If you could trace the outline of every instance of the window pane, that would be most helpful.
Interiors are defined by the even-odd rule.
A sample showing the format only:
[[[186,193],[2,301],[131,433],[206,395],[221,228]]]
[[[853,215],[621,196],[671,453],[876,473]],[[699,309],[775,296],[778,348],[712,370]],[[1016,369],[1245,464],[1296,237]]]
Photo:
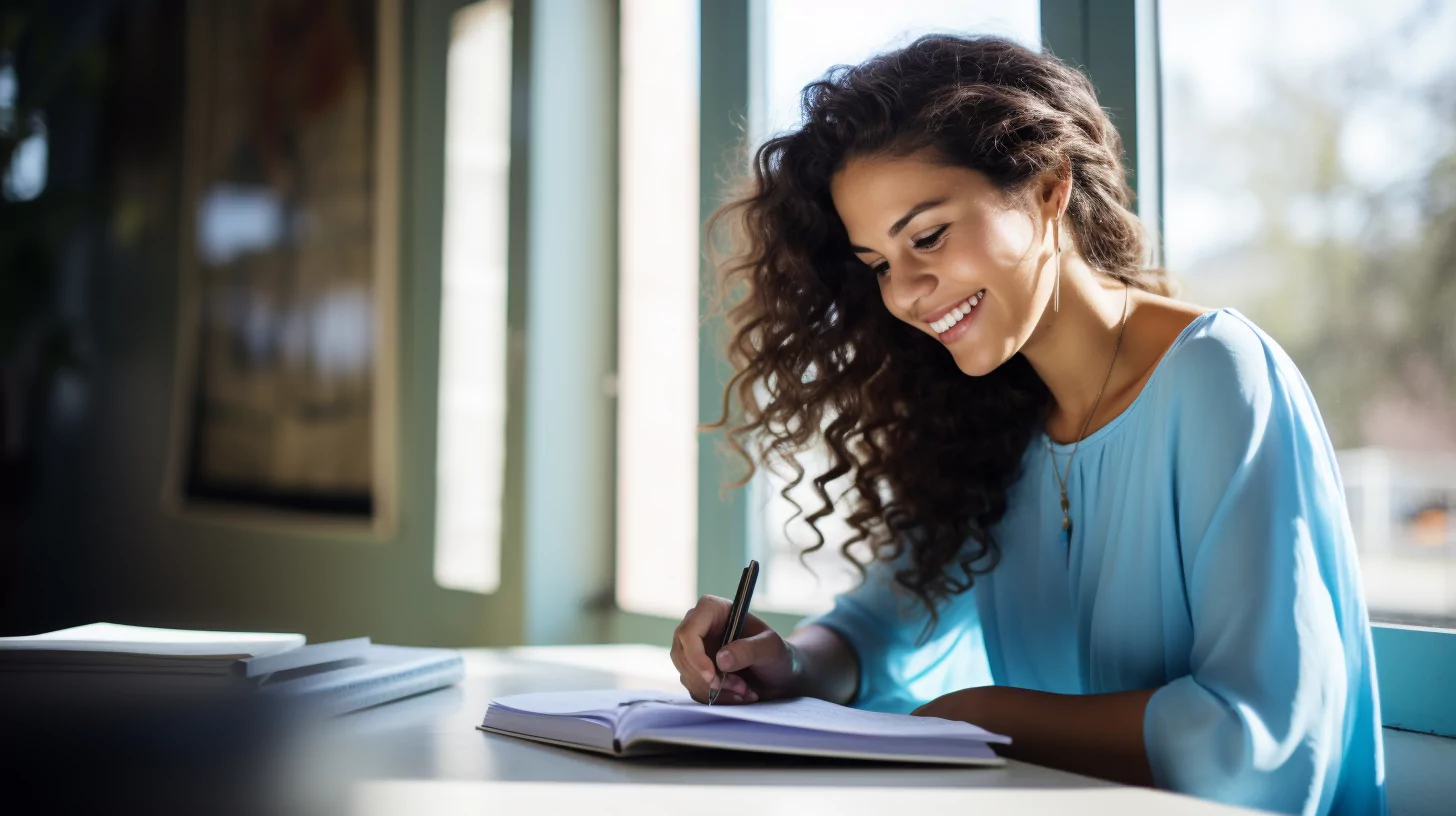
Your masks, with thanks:
[[[907,44],[920,35],[936,32],[1000,34],[1040,48],[1040,1],[1032,0],[763,0],[754,6],[761,50],[752,61],[754,95],[750,127],[759,142],[769,134],[794,127],[799,121],[799,95],[803,87],[835,64],[856,64],[874,54]],[[750,549],[763,566],[754,607],[778,611],[806,613],[828,608],[835,594],[857,584],[858,574],[840,553],[839,547],[851,530],[838,516],[816,522],[826,539],[825,546],[800,562],[799,552],[817,540],[802,519],[785,526],[796,511],[779,493],[790,480],[761,470],[752,484]],[[790,496],[809,513],[820,507],[810,479],[828,468],[812,451],[798,458],[808,475]],[[832,497],[841,495],[848,479],[829,485]]]
[[[625,0],[621,4],[620,155],[620,250],[619,279],[617,602],[622,609],[679,617],[696,596],[696,468],[698,276],[698,4],[676,0]]]
[[[1184,283],[1184,297],[1206,306],[1234,306],[1269,332],[1290,353],[1311,385],[1337,450],[1358,544],[1367,599],[1375,618],[1456,621],[1456,280],[1456,49],[1456,4],[1355,0],[1317,5],[1304,2],[1165,0],[1160,9],[1164,125],[1166,256],[1170,268]]]
[[[447,71],[444,208],[437,461],[435,580],[443,587],[489,593],[498,588],[501,517],[504,468],[506,386],[507,220],[510,109],[511,11],[509,0],[486,0],[461,8],[454,16]]]

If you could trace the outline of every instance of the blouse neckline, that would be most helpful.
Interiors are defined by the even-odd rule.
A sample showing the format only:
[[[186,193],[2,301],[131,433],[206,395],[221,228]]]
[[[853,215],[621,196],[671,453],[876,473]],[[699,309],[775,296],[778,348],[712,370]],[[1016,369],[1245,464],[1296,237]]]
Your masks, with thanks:
[[[1127,406],[1107,423],[1080,441],[1079,451],[1092,445],[1096,445],[1115,432],[1118,427],[1139,408],[1167,366],[1170,358],[1179,345],[1201,325],[1217,314],[1231,312],[1228,308],[1212,309],[1197,316],[1184,327],[1165,351],[1159,360],[1138,394]],[[1065,455],[1071,453],[1076,443],[1053,443],[1043,427],[1039,427],[1036,436],[1038,447],[1044,447],[1050,442],[1052,451],[1057,454]]]

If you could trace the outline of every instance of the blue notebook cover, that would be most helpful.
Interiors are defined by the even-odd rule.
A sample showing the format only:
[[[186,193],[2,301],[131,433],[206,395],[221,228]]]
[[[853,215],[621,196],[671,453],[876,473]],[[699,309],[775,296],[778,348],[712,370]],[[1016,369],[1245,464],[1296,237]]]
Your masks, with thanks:
[[[260,690],[263,694],[274,694],[305,703],[307,707],[327,716],[338,715],[453,685],[464,677],[463,659],[458,652],[448,649],[392,646],[372,644],[362,659],[319,669],[279,673],[265,680]]]

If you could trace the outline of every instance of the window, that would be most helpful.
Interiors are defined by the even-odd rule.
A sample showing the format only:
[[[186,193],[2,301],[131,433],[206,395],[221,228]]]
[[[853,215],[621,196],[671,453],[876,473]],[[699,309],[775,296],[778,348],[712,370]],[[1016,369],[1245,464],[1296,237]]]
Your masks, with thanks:
[[[620,152],[620,219],[618,393],[617,603],[628,611],[679,617],[697,596],[697,486],[699,199],[698,176],[698,4],[671,0],[624,0],[621,5]]]
[[[990,0],[904,0],[892,3],[875,0],[763,0],[754,6],[758,50],[750,60],[753,71],[750,128],[757,141],[799,123],[799,91],[833,65],[859,63],[873,54],[908,44],[922,34],[937,32],[1000,34],[1040,48],[1040,2],[994,2]],[[788,481],[781,475],[762,470],[753,479],[750,501],[750,551],[763,565],[754,607],[781,612],[810,613],[829,608],[834,595],[857,584],[858,573],[841,554],[838,546],[849,537],[850,527],[835,516],[817,522],[826,539],[825,546],[801,561],[800,552],[816,540],[806,522],[794,520],[795,508],[779,494]],[[789,495],[809,513],[821,504],[809,479],[827,468],[813,450],[798,457],[807,472],[804,482]],[[849,483],[847,479],[829,485],[831,496],[841,495]]]
[[[507,230],[511,69],[511,8],[509,0],[485,0],[461,8],[453,17],[447,71],[444,214],[441,299],[440,376],[438,415],[435,580],[443,587],[490,594],[498,587],[505,442]]]
[[[1185,298],[1210,306],[1234,306],[1265,329],[1288,351],[1309,381],[1337,449],[1358,545],[1367,601],[1377,620],[1456,623],[1456,318],[1456,51],[1456,4],[1355,0],[1315,10],[1296,2],[1167,0],[1160,6],[1164,139],[1165,250],[1169,267],[1183,283]]]

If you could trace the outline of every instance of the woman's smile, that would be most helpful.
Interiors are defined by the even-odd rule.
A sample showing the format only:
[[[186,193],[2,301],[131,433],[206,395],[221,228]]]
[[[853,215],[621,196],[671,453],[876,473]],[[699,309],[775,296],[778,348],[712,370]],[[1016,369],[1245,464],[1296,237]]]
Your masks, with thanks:
[[[964,336],[969,330],[979,309],[979,305],[986,295],[983,289],[954,306],[937,319],[927,323],[942,343],[948,345]]]

